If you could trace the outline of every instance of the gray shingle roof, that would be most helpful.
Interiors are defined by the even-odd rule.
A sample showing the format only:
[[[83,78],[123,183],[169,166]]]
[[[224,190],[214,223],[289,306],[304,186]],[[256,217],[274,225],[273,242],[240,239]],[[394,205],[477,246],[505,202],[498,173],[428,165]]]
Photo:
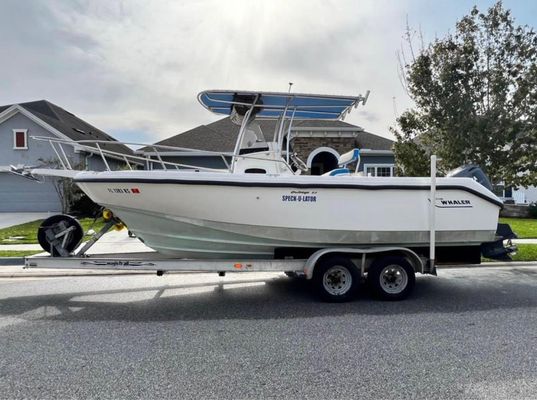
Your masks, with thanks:
[[[394,141],[365,131],[363,131],[358,133],[357,138],[358,146],[360,149],[383,150],[389,150],[391,151],[393,147]]]
[[[234,147],[234,138],[237,136],[233,132],[227,131],[218,132],[205,125],[202,125],[180,134],[155,143],[158,145],[180,147],[199,150],[225,152],[233,151]],[[140,151],[153,151],[152,147],[145,147],[138,150]]]
[[[17,104],[28,111],[72,140],[100,140],[110,142],[99,145],[104,149],[124,154],[133,154],[132,150],[126,146],[119,143],[111,136],[60,107],[46,100],[36,101]],[[0,112],[4,111],[13,105],[0,106]]]
[[[337,120],[298,120],[293,123],[293,127],[308,128],[354,128],[359,131],[364,130],[360,126],[353,125],[343,121]]]
[[[227,117],[210,124],[202,125],[182,133],[163,140],[154,144],[162,145],[196,149],[201,150],[221,152],[233,152],[239,130],[239,126],[231,122],[231,120]],[[360,127],[341,121],[301,120],[296,122],[292,125],[303,129],[312,128],[356,128],[357,134],[357,140],[361,148],[380,150],[391,150],[393,145],[393,141],[373,134],[365,131]],[[259,120],[260,125],[266,139],[271,140],[275,128],[276,120]],[[138,151],[152,151],[151,147],[145,147]]]

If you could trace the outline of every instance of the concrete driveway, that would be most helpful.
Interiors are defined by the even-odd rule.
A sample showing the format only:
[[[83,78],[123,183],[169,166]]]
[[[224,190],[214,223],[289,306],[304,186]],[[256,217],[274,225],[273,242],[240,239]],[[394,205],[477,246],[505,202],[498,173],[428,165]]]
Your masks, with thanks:
[[[48,213],[38,212],[34,213],[30,212],[22,212],[12,213],[0,212],[0,229],[33,221],[46,218],[51,215],[55,214],[57,213]]]

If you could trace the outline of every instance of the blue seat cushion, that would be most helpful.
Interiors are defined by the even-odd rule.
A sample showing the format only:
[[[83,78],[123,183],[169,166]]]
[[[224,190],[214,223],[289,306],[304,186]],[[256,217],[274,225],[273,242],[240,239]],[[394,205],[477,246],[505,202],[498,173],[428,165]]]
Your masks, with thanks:
[[[344,175],[348,175],[350,174],[350,170],[347,168],[336,168],[322,175],[325,176],[331,176]]]

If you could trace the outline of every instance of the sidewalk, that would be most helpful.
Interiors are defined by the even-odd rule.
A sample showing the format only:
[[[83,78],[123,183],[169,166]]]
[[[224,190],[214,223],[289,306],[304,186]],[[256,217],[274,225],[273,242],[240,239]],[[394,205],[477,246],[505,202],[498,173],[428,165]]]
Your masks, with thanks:
[[[24,262],[22,257],[0,258],[0,278],[18,277],[51,276],[68,276],[122,274],[129,274],[133,273],[138,274],[148,272],[141,271],[91,270],[61,270],[43,269],[39,270],[35,269],[23,269]],[[95,243],[93,247],[88,250],[86,254],[103,254],[126,253],[153,252],[153,250],[146,246],[139,240],[128,236],[127,229],[120,231],[112,231],[107,233]],[[12,245],[0,245],[0,250],[7,250],[38,251],[43,250],[39,244],[14,244]],[[44,252],[36,255],[48,255],[48,253]]]
[[[514,239],[511,241],[515,244],[537,244],[537,239]]]
[[[130,238],[126,230],[121,231],[111,231],[107,233],[102,237],[88,250],[87,254],[102,254],[134,252],[139,252],[152,251],[149,247],[145,246],[141,241],[136,238]],[[12,251],[42,251],[40,244],[0,244],[0,250]],[[83,246],[82,244],[79,248]]]

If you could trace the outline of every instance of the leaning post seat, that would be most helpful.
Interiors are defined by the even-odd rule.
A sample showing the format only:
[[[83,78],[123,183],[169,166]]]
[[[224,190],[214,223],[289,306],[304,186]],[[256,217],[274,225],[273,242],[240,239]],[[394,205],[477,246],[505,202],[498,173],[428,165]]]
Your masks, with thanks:
[[[350,170],[346,166],[352,163],[356,162],[355,174],[357,172],[360,162],[360,150],[357,148],[341,155],[338,160],[338,164],[339,168],[334,169],[322,175],[325,176],[350,175]]]
[[[322,176],[346,176],[350,175],[350,170],[347,168],[337,168],[323,174]]]
[[[353,163],[353,162],[357,162],[356,169],[357,170],[359,165],[360,155],[360,149],[356,148],[344,154],[343,154],[339,157],[338,164],[339,167],[347,167],[347,165]]]

